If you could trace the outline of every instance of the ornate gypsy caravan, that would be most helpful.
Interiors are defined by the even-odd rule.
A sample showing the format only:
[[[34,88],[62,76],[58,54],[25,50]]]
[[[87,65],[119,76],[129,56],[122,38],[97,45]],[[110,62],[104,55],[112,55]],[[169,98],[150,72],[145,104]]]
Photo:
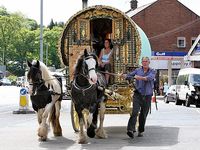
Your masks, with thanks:
[[[135,67],[139,66],[140,62],[142,56],[151,56],[151,50],[149,42],[144,32],[134,23],[132,19],[128,17],[125,13],[119,10],[112,7],[106,6],[98,5],[96,6],[88,7],[82,10],[75,14],[68,20],[66,24],[63,32],[60,39],[59,47],[59,51],[61,55],[62,61],[64,65],[69,67],[69,73],[70,77],[69,80],[73,79],[74,65],[79,55],[83,53],[84,49],[92,51],[94,50],[93,44],[96,43],[96,47],[97,54],[100,52],[104,39],[111,39],[113,46],[113,61],[111,62],[112,68],[112,72],[116,74],[124,72],[125,73],[130,71]],[[109,98],[106,105],[107,113],[130,113],[131,107],[131,99],[132,88],[126,81],[122,79],[117,76],[112,76],[108,88],[108,94]],[[109,94],[109,90],[117,94],[114,96]],[[74,111],[72,109],[72,118],[75,119]],[[113,101],[113,96],[117,100]],[[75,130],[78,127],[74,126]],[[71,121],[75,123],[77,121]]]

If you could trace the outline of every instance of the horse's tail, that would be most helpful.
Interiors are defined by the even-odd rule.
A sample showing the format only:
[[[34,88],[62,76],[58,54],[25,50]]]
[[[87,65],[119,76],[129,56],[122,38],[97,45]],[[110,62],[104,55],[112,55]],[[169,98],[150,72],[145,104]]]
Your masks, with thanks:
[[[49,117],[49,122],[51,123],[53,130],[54,135],[57,136],[62,136],[62,131],[59,120],[60,115],[61,101],[57,101],[53,106]]]

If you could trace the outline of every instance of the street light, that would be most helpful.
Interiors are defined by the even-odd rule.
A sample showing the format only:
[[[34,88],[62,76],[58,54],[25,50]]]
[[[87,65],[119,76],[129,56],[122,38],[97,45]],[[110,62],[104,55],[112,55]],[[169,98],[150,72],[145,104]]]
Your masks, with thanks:
[[[48,66],[48,44],[46,44],[46,66]]]
[[[43,62],[43,0],[41,0],[40,9],[40,61]]]

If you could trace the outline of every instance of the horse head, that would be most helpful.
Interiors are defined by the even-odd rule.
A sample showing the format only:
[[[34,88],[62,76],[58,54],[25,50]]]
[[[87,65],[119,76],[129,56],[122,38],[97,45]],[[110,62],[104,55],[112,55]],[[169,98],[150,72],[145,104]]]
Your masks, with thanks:
[[[97,77],[96,70],[98,66],[97,56],[95,54],[89,53],[88,54],[87,49],[85,49],[84,52],[84,59],[83,63],[85,63],[87,67],[84,68],[87,68],[88,73],[89,77],[89,80],[90,84],[96,84],[97,80]]]
[[[37,62],[35,59],[32,63],[28,61],[27,62],[29,69],[27,76],[27,77],[29,84],[29,90],[30,94],[32,94],[34,86],[36,86],[42,83],[43,82],[42,79],[42,71],[40,69],[40,63],[37,59]]]

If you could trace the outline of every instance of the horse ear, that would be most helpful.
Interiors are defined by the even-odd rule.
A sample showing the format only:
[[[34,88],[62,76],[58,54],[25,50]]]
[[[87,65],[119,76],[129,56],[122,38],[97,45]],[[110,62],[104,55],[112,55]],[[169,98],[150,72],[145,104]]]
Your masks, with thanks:
[[[38,60],[37,59],[36,67],[39,68],[40,64]]]
[[[84,56],[87,57],[89,55],[87,51],[87,49],[85,49],[84,52]]]
[[[32,65],[31,62],[27,60],[27,65],[28,63],[29,69]]]

